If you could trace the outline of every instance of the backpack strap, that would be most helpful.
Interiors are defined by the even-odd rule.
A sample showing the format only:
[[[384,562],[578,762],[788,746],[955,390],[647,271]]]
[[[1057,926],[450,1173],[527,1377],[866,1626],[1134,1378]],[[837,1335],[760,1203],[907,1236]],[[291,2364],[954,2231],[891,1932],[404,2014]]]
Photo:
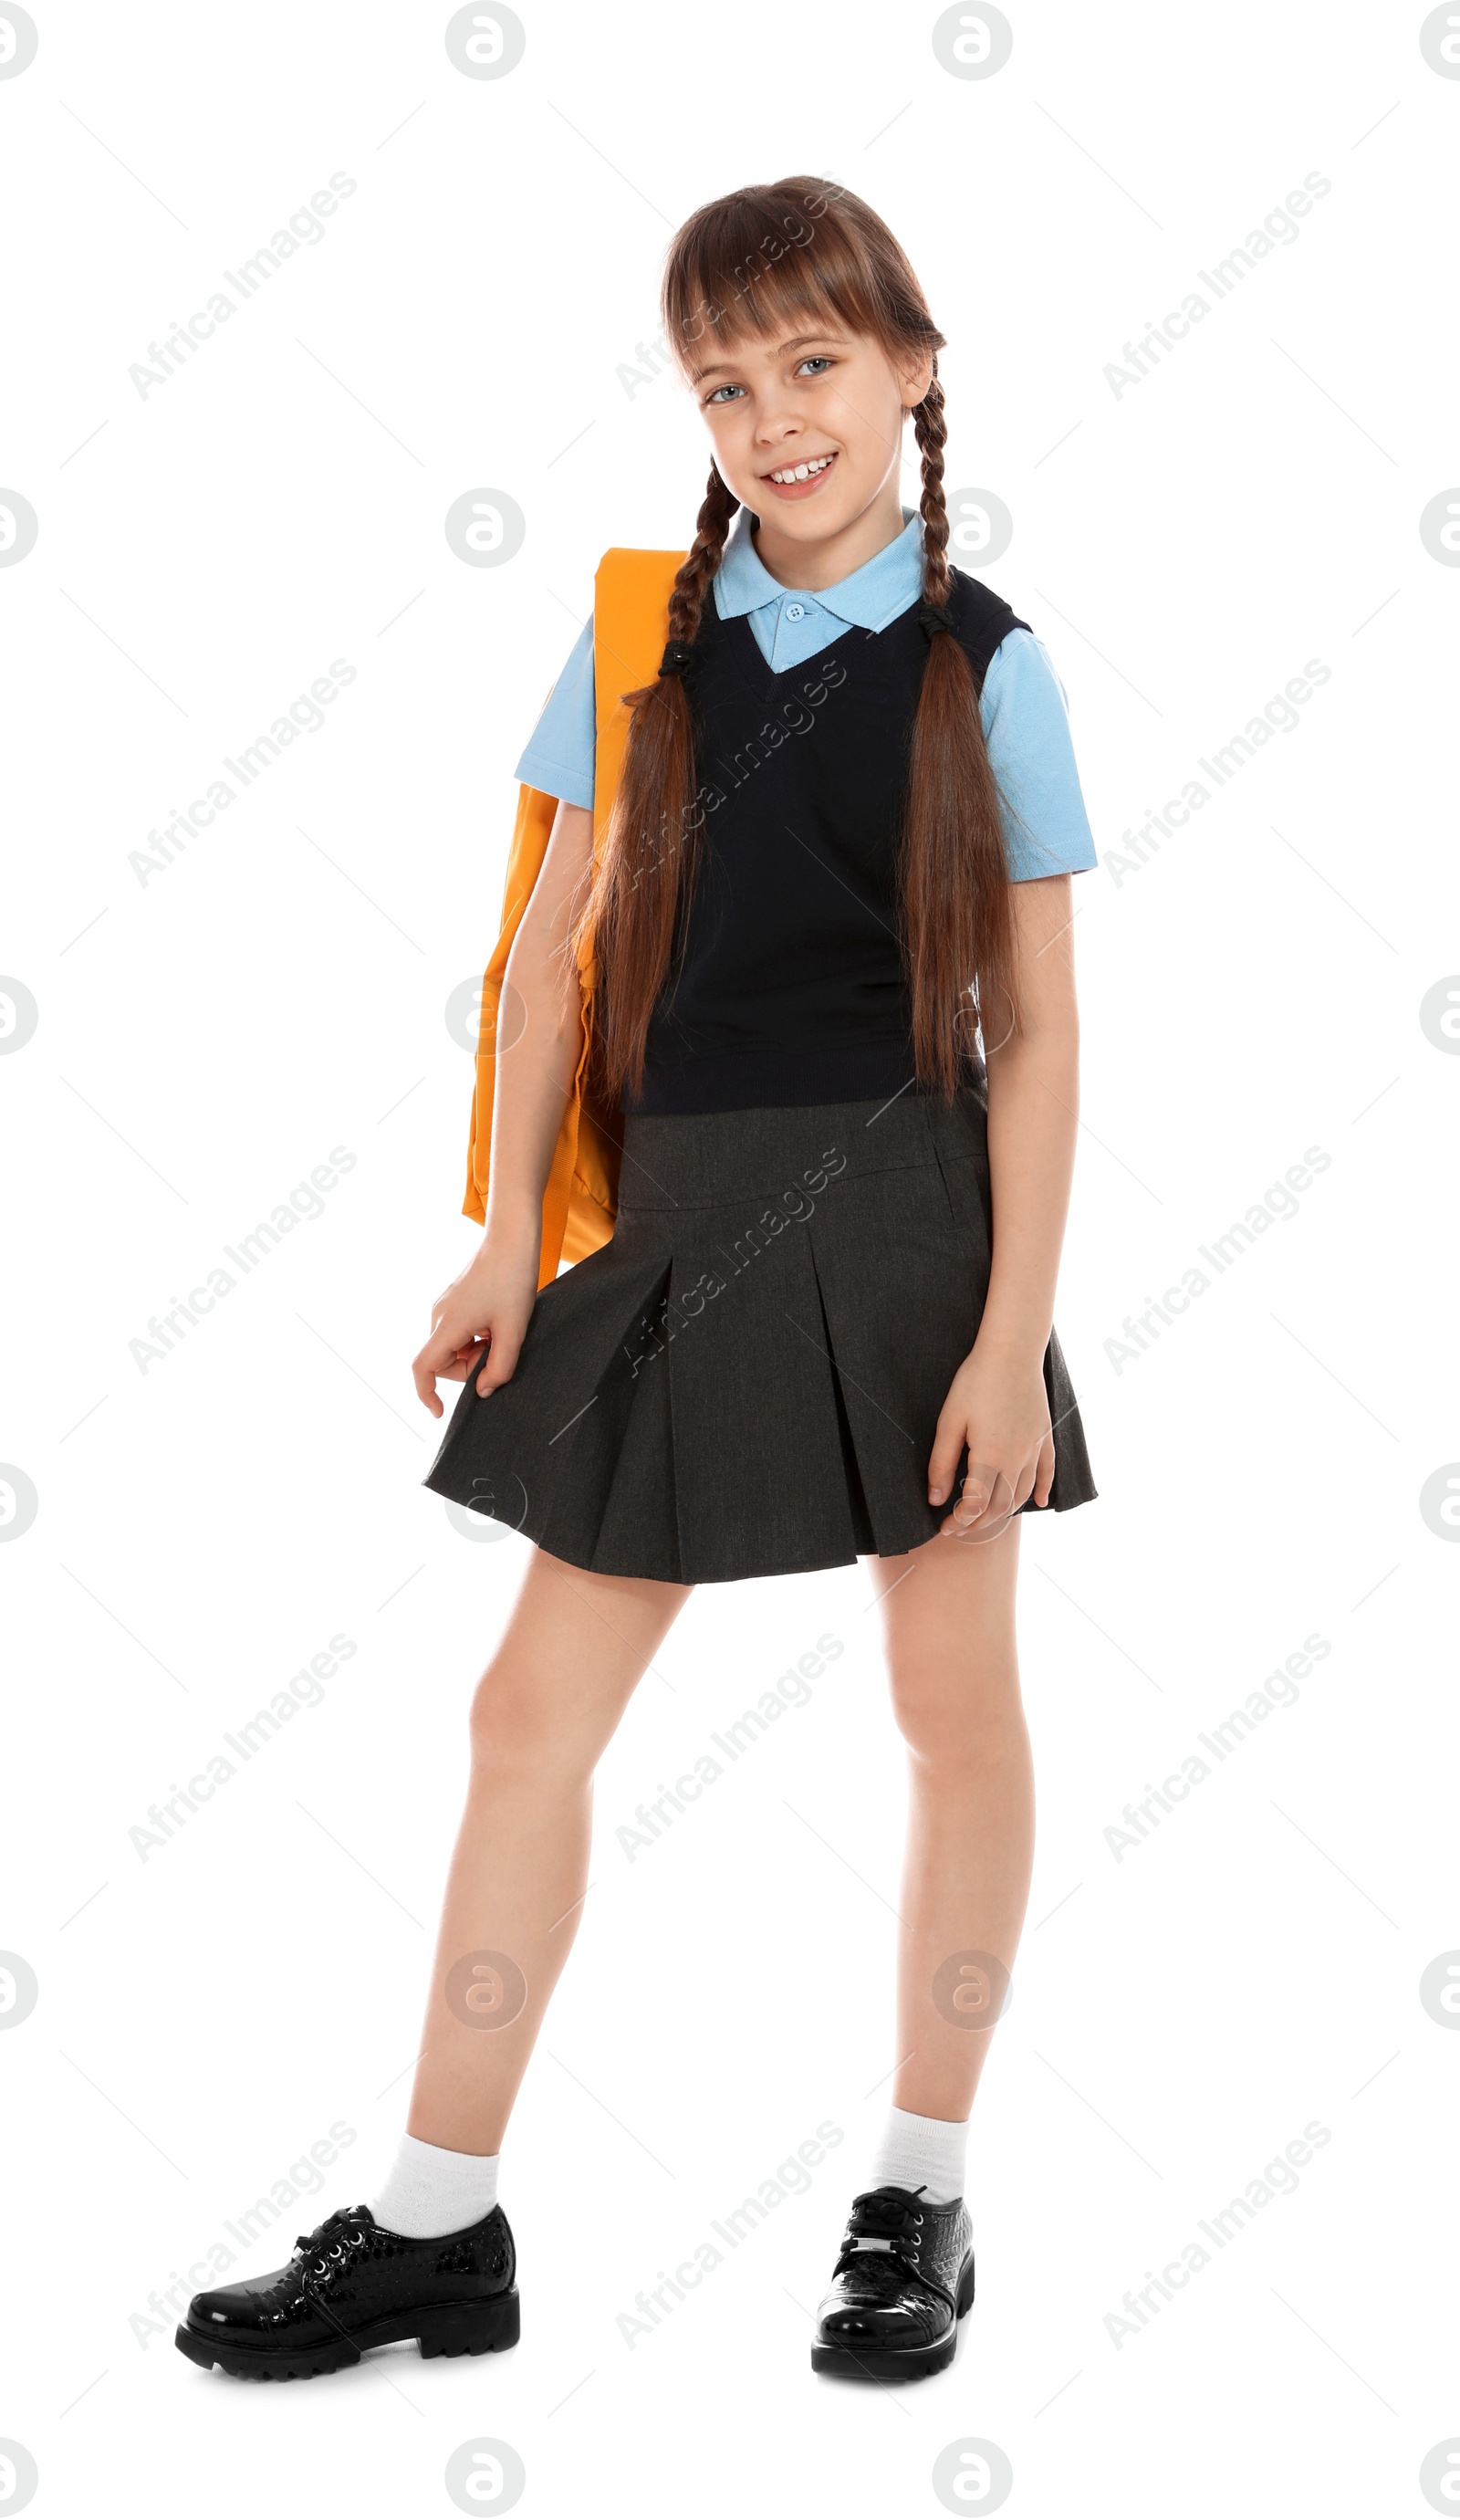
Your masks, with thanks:
[[[508,959],[524,909],[543,863],[559,800],[525,784],[519,785],[517,808],[509,849],[501,930],[488,961],[483,979],[468,1135],[465,1192],[462,1213],[484,1225],[495,1074],[496,1035],[500,999]]]
[[[595,577],[595,689],[596,722],[594,861],[597,865],[617,794],[632,712],[621,697],[654,680],[667,637],[668,608],[674,580],[687,554],[616,547],[603,554]],[[622,1136],[622,1114],[597,1109],[591,1098],[588,1080],[598,971],[590,936],[579,954],[584,1028],[572,1101],[565,1117],[545,1200],[542,1284],[555,1273],[559,1260],[574,1263],[611,1238],[615,1215]]]
[[[595,578],[595,682],[597,724],[595,797],[596,853],[604,832],[617,790],[631,712],[623,706],[621,696],[654,681],[666,643],[669,603],[675,579],[687,555],[683,551],[637,550],[619,547],[604,553]]]
[[[630,718],[621,697],[653,679],[666,639],[669,596],[686,552],[642,551],[619,547],[604,554],[595,578],[595,861],[601,845],[616,795]],[[597,1113],[585,1102],[597,970],[590,940],[580,958],[582,1028],[574,1090],[558,1133],[544,1197],[540,1288],[553,1281],[562,1261],[575,1262],[610,1238],[616,1210],[621,1123],[619,1114]],[[545,857],[558,800],[523,784],[509,850],[502,929],[484,974],[463,1212],[480,1224],[485,1221],[498,1006],[510,948]]]

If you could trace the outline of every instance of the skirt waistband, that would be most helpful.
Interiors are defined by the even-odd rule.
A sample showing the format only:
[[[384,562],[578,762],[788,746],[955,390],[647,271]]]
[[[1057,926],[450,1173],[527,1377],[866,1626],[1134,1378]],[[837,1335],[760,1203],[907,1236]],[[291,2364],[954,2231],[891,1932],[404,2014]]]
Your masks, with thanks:
[[[621,1214],[718,1206],[732,1200],[823,1190],[828,1180],[976,1157],[986,1153],[986,1088],[976,1084],[961,1088],[952,1102],[914,1091],[851,1102],[773,1106],[701,1113],[626,1113],[617,1205]]]

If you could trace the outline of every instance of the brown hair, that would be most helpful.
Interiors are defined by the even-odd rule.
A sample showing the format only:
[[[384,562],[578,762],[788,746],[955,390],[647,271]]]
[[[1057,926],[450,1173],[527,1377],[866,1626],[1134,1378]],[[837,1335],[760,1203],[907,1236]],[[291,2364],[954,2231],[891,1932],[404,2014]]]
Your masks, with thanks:
[[[935,353],[946,344],[902,248],[877,214],[855,195],[807,177],[743,188],[700,207],[670,244],[660,297],[666,335],[686,364],[701,338],[726,345],[829,310],[851,331],[875,338],[892,360],[931,350],[934,379],[913,416],[922,472],[923,605],[946,607],[951,590],[943,483],[946,426]],[[1019,1024],[1012,922],[998,791],[986,749],[972,669],[958,637],[945,626],[932,631],[911,737],[898,865],[901,946],[909,987],[917,1082],[951,1098],[974,1043],[975,1001],[1001,1040]],[[621,698],[632,713],[619,784],[578,934],[593,940],[601,994],[594,1043],[598,1089],[614,1103],[625,1082],[642,1091],[647,1031],[654,1004],[669,974],[695,873],[703,810],[698,802],[691,713],[681,671],[669,671]],[[691,648],[737,502],[713,464],[692,545],[675,579],[668,616],[668,640]]]

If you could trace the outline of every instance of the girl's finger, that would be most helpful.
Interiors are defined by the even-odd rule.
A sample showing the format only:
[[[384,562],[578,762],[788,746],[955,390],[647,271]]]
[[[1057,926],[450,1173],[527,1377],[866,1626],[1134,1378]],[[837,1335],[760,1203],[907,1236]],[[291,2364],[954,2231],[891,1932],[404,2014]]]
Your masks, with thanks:
[[[953,1508],[952,1519],[957,1527],[966,1528],[990,1509],[998,1492],[1000,1473],[989,1465],[971,1462]]]
[[[959,1500],[941,1528],[945,1534],[976,1545],[996,1538],[1006,1526],[1014,1509],[1014,1493],[1009,1477],[994,1464],[971,1462]]]
[[[1040,1450],[1035,1486],[1035,1496],[1037,1505],[1041,1508],[1047,1506],[1053,1483],[1055,1464],[1055,1452],[1051,1433],[1044,1440]]]
[[[443,1339],[439,1331],[433,1331],[413,1363],[412,1372],[418,1395],[433,1416],[444,1414],[434,1388],[437,1379],[464,1380],[487,1350],[488,1340],[480,1339],[466,1346]]]
[[[991,1536],[1004,1516],[1010,1495],[1009,1480],[996,1465],[971,1459],[959,1494],[945,1529],[950,1529],[956,1536],[975,1536],[982,1539]]]
[[[476,1379],[476,1390],[479,1397],[485,1397],[510,1379],[518,1358],[521,1340],[511,1341],[503,1333],[492,1337],[488,1358]]]
[[[940,1505],[949,1497],[963,1449],[967,1430],[961,1418],[939,1418],[928,1469],[928,1493],[930,1505]]]

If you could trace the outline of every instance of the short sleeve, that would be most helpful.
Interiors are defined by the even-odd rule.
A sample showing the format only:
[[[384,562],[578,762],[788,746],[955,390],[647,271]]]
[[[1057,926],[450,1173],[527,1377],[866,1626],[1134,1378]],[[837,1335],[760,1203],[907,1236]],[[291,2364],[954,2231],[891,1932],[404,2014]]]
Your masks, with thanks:
[[[594,619],[591,613],[555,682],[513,774],[518,781],[574,805],[592,809],[595,794],[596,714],[594,668]]]
[[[1098,862],[1076,766],[1065,693],[1041,642],[1029,630],[1015,629],[1004,638],[991,661],[983,687],[981,712],[988,750],[1005,807],[1005,832],[1011,881],[1094,869]]]

